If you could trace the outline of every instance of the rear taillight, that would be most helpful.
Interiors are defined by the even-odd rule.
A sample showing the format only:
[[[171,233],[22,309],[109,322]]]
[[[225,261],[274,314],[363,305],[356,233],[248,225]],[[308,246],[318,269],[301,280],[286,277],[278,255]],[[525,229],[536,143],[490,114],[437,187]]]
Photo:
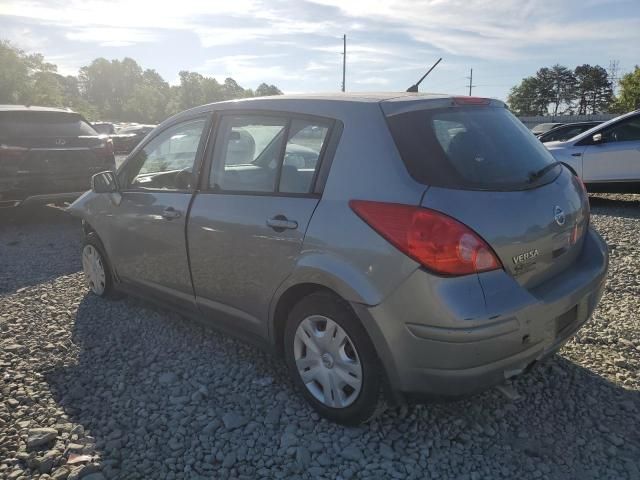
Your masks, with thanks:
[[[502,268],[501,263],[489,245],[470,228],[456,220],[439,212],[429,209],[400,204],[355,200],[351,200],[349,204],[353,211],[378,233],[401,251],[430,270],[443,275],[463,275],[493,270]]]
[[[111,138],[101,138],[102,142],[99,146],[92,148],[97,154],[105,156],[110,156],[114,154],[113,142]]]
[[[0,144],[0,155],[7,157],[19,157],[25,154],[29,149],[24,147],[7,145],[5,144]]]
[[[576,186],[582,193],[584,197],[583,202],[585,210],[585,214],[586,218],[585,226],[589,224],[590,218],[590,206],[587,188],[581,178],[576,175],[573,175],[573,180]]]

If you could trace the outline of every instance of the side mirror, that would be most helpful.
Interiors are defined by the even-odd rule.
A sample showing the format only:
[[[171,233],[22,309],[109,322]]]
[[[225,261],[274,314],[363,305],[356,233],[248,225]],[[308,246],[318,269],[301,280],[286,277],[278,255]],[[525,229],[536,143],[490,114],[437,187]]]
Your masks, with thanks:
[[[93,175],[91,181],[91,190],[95,193],[114,193],[118,191],[117,179],[113,171],[105,171]]]
[[[603,137],[601,133],[597,133],[592,136],[592,140],[594,144],[598,144],[603,143]]]

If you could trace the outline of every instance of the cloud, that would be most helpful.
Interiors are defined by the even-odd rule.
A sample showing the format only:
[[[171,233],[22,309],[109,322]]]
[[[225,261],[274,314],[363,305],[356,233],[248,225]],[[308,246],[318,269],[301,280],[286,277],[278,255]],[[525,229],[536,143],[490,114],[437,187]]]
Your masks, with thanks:
[[[152,32],[139,29],[106,27],[80,27],[72,30],[66,33],[66,38],[73,41],[95,43],[101,46],[115,46],[120,47],[133,45],[139,43],[149,43],[158,41],[158,35]]]
[[[355,88],[378,85],[400,88],[414,81],[441,55],[445,59],[429,78],[433,84],[462,89],[470,65],[481,74],[507,73],[515,80],[531,74],[540,66],[561,63],[571,66],[583,63],[607,64],[610,58],[619,59],[623,65],[637,63],[632,45],[640,45],[640,6],[637,1],[583,0],[297,0],[182,0],[178,3],[151,0],[0,0],[0,36],[10,39],[23,48],[51,55],[85,51],[84,64],[102,53],[99,47],[127,47],[126,53],[168,72],[162,74],[171,79],[179,69],[192,69],[221,78],[231,76],[241,83],[270,82],[291,86],[290,90],[337,88],[341,79],[342,34],[347,33],[347,83]]]
[[[362,78],[355,81],[355,83],[363,85],[375,85],[380,86],[389,84],[389,80],[388,78],[378,77],[368,77],[366,78]]]

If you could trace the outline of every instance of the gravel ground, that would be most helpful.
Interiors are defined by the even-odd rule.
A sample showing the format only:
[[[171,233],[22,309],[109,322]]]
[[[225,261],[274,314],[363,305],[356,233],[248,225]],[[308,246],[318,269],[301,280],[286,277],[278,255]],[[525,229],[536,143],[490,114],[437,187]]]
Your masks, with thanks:
[[[87,479],[341,478],[572,479],[640,479],[640,197],[628,196],[592,196],[593,222],[612,248],[611,267],[606,293],[592,321],[557,355],[513,383],[514,394],[509,398],[495,390],[458,402],[417,404],[391,410],[369,425],[348,429],[320,419],[294,390],[280,361],[250,346],[128,297],[109,302],[89,295],[80,275],[78,223],[56,210],[20,222],[0,221],[0,478]]]

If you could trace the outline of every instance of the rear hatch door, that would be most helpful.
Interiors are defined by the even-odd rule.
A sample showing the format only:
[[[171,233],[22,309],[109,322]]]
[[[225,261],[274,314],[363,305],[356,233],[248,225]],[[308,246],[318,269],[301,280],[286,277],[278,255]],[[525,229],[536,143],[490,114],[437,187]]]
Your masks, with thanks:
[[[494,250],[507,272],[526,288],[533,288],[569,267],[580,253],[589,217],[588,199],[578,180],[562,164],[552,165],[555,160],[538,140],[500,103],[488,100],[469,99],[432,102],[433,106],[416,104],[400,109],[387,108],[387,120],[403,160],[412,176],[429,187],[423,197],[422,205],[446,214],[464,223],[480,235]]]

